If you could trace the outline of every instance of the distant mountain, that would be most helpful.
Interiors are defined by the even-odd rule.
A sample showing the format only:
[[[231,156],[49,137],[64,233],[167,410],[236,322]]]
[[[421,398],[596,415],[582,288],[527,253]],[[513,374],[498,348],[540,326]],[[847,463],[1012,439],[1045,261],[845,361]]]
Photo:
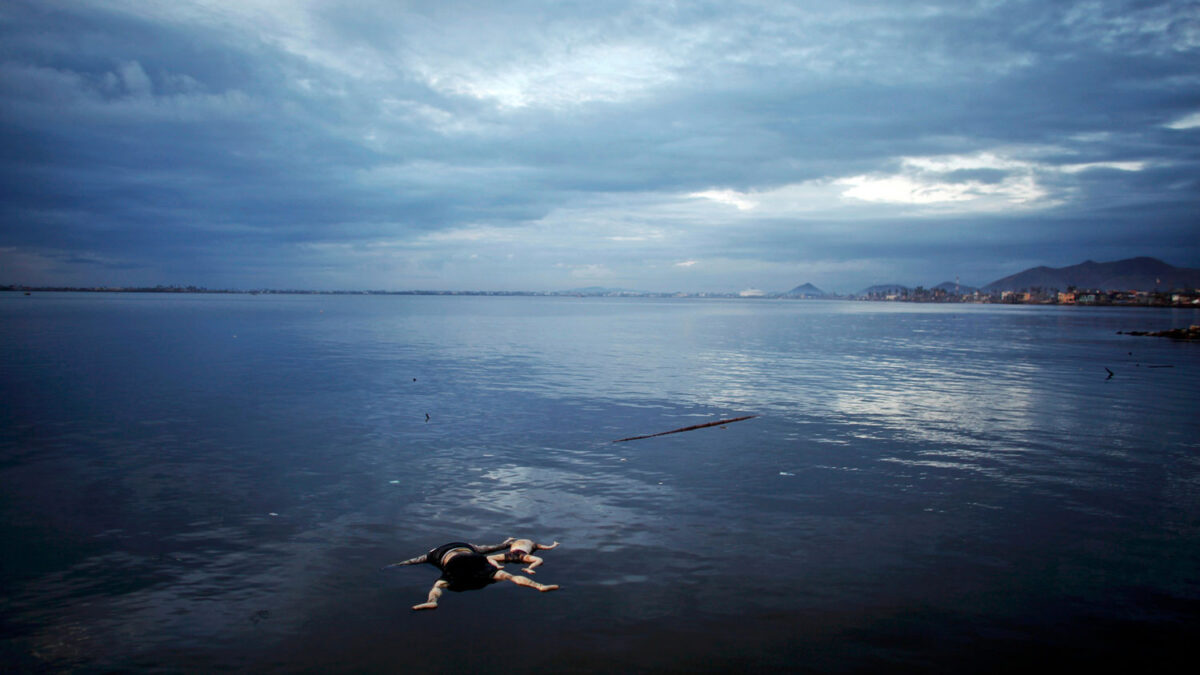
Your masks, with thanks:
[[[796,287],[785,293],[781,294],[781,297],[806,298],[816,298],[827,297],[829,294],[810,283],[806,283]]]
[[[963,295],[967,295],[975,292],[977,289],[974,287],[949,281],[947,281],[933,287],[933,289],[946,291],[946,293]]]
[[[897,294],[909,292],[909,287],[897,284],[882,284],[880,285],[875,285],[859,291],[858,295],[863,296]]]
[[[985,285],[982,290],[989,292],[1020,291],[1036,288],[1065,291],[1070,287],[1099,290],[1139,290],[1143,291],[1200,288],[1200,269],[1175,267],[1157,259],[1146,257],[1138,257],[1113,262],[1099,263],[1089,260],[1081,264],[1060,268],[1040,266],[1003,278]]]

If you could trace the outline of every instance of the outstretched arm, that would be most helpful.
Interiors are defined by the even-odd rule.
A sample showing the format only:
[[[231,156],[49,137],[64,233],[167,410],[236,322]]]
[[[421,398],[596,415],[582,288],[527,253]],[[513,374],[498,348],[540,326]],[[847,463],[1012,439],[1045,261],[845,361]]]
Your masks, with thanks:
[[[490,553],[505,549],[514,539],[511,537],[499,544],[489,545],[478,545],[472,544],[472,546],[478,553]]]
[[[550,545],[536,544],[536,550],[550,550],[555,548],[559,546],[559,542],[555,541]]]

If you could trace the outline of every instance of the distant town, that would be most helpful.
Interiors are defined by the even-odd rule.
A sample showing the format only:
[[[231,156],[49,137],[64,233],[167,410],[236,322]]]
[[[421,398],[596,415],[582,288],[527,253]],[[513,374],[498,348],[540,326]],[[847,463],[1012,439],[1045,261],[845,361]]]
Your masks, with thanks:
[[[947,281],[929,288],[921,286],[911,288],[897,284],[875,285],[853,294],[827,293],[809,282],[785,292],[771,292],[750,288],[735,292],[652,292],[614,288],[592,287],[558,291],[344,290],[264,289],[248,290],[212,289],[198,286],[158,285],[151,287],[90,286],[86,287],[35,287],[20,285],[0,285],[0,292],[86,292],[270,294],[476,296],[636,297],[653,298],[728,298],[806,300],[845,300],[887,302],[1176,307],[1200,307],[1200,270],[1176,267],[1152,258],[1141,257],[1106,263],[1087,262],[1063,268],[1036,267],[977,288]]]
[[[876,301],[913,302],[941,302],[1070,305],[1170,306],[1200,306],[1200,289],[1194,289],[1165,292],[1159,291],[1079,289],[1073,288],[1063,291],[1052,289],[1035,288],[1025,291],[1003,291],[990,293],[977,290],[961,294],[939,288],[927,289],[919,288],[890,293],[875,293],[855,298]]]

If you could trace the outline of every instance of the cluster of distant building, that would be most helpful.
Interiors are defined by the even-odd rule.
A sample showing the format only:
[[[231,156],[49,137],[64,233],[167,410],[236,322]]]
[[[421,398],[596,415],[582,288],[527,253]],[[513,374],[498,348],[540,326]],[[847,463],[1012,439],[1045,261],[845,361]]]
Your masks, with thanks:
[[[897,288],[852,296],[856,299],[875,301],[992,303],[1011,304],[1121,306],[1200,306],[1200,289],[1164,291],[1071,289],[1064,291],[1054,289],[1034,288],[1021,291],[1008,290],[991,292],[975,289],[960,293],[944,288],[927,289],[919,287],[915,289]]]

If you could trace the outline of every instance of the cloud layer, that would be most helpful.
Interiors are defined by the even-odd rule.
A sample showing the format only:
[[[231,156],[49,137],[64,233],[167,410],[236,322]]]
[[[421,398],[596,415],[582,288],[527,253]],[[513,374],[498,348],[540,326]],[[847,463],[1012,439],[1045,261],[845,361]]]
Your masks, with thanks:
[[[516,2],[481,11],[478,4],[243,0],[8,2],[0,13],[0,284],[193,284],[214,287],[549,290],[599,284],[649,290],[736,290],[747,285],[781,291],[803,282],[845,292],[883,281],[931,285],[959,275],[965,283],[983,283],[1030,266],[1149,255],[1200,268],[1200,2],[847,2],[581,3]]]

